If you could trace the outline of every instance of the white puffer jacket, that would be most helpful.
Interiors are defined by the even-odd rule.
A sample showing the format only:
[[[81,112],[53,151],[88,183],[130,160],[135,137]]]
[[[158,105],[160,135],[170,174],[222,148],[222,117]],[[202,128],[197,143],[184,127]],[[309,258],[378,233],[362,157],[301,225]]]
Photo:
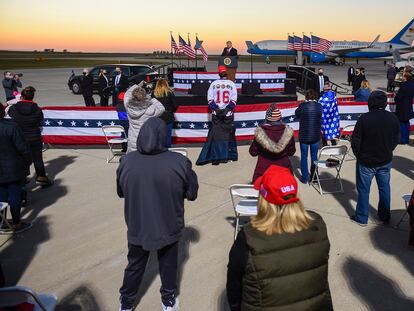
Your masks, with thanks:
[[[139,85],[135,85],[130,87],[125,94],[124,100],[126,112],[127,112],[129,122],[128,141],[128,148],[127,152],[136,151],[136,145],[139,132],[142,126],[149,118],[153,117],[157,117],[161,115],[165,110],[164,106],[156,99],[149,96],[147,98],[145,101],[137,101],[132,95],[133,92]]]

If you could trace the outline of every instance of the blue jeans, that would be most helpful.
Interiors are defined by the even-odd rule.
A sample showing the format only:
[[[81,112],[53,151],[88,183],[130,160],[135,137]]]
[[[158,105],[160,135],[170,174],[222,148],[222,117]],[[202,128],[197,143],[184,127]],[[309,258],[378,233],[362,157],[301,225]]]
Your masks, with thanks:
[[[20,183],[18,182],[14,182],[12,183],[0,184],[0,201],[3,202],[8,202],[10,207],[10,210],[12,217],[13,224],[16,225],[20,223],[21,198],[21,193],[22,187]]]
[[[410,123],[408,122],[401,122],[400,120],[400,144],[407,144],[409,143],[410,127]]]
[[[382,221],[388,221],[390,218],[390,178],[391,162],[383,166],[372,168],[366,167],[357,161],[356,172],[356,185],[358,193],[358,199],[355,216],[357,221],[364,224],[368,223],[369,207],[369,200],[370,188],[372,180],[375,176],[378,186],[379,193],[378,216]]]
[[[318,142],[311,144],[300,143],[301,159],[300,163],[301,165],[301,172],[302,176],[300,180],[305,183],[309,181],[308,159],[308,150],[310,147],[311,161],[311,178],[315,168],[314,163],[317,159],[319,146],[319,140]]]

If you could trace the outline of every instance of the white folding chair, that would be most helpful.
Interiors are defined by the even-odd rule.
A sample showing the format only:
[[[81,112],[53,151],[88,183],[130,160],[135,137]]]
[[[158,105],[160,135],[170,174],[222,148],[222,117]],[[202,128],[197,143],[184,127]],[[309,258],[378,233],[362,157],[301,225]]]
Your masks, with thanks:
[[[113,159],[117,156],[120,156],[125,154],[124,152],[120,151],[114,149],[115,146],[122,146],[123,143],[127,143],[126,135],[124,127],[120,125],[106,125],[101,127],[109,147],[109,154],[107,158],[107,163],[110,163],[112,159]]]
[[[343,128],[342,127],[341,133],[339,139],[339,141],[343,143],[348,147],[347,154],[346,154],[351,160],[355,160],[357,158],[352,154],[351,149],[352,151],[351,146],[352,132],[354,131],[355,125],[356,124],[351,124],[353,125],[348,125]]]
[[[315,168],[314,172],[311,179],[311,184],[321,195],[325,194],[343,192],[343,187],[340,175],[341,168],[348,149],[347,146],[341,145],[336,146],[328,146],[324,147],[319,151],[318,160],[314,162]],[[326,181],[329,180],[334,180],[335,184],[338,180],[340,185],[340,190],[328,192],[323,190],[321,183],[321,181]],[[321,179],[320,174],[321,169],[336,169],[336,176],[333,178],[327,178]],[[327,158],[332,157],[339,161],[337,165],[329,166],[327,164]],[[316,187],[315,178],[318,186],[318,188]]]
[[[258,191],[254,189],[253,185],[243,184],[235,184],[230,186],[230,192],[232,203],[233,208],[235,213],[236,221],[234,235],[234,239],[236,239],[240,227],[240,216],[252,216],[257,215]]]
[[[29,288],[21,286],[14,286],[12,287],[8,287],[0,288],[0,307],[15,306],[26,302],[31,303],[35,306],[33,311],[52,311],[56,309],[57,299],[56,295],[52,294],[38,294]]]
[[[396,228],[399,228],[400,224],[401,224],[406,216],[407,216],[408,212],[409,203],[411,199],[411,194],[406,194],[402,196],[403,201],[404,199],[405,206],[405,210],[402,216],[396,226]]]
[[[4,202],[0,202],[0,234],[8,234],[13,233],[13,228],[12,226],[7,219],[7,208],[9,207],[8,203]]]
[[[186,148],[168,148],[168,150],[174,152],[179,153],[186,157],[188,157],[188,152]]]

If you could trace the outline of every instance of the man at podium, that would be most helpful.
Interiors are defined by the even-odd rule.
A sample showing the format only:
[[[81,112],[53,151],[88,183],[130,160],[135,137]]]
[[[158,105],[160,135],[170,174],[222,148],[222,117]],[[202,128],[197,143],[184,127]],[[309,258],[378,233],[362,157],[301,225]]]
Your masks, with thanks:
[[[238,51],[232,46],[232,42],[231,41],[227,41],[226,43],[226,47],[224,48],[222,53],[221,56],[225,57],[232,56],[237,57],[238,55]],[[228,80],[235,81],[235,74],[236,76],[237,67],[233,67],[231,68],[227,66],[227,76]]]

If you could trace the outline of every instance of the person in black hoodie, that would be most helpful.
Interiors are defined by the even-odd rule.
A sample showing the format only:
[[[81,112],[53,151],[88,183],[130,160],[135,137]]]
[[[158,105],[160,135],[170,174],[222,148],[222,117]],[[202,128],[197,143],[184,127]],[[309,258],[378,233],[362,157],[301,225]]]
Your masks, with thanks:
[[[124,211],[127,228],[128,252],[128,264],[125,270],[123,284],[120,290],[121,310],[129,310],[133,308],[149,256],[150,251],[157,251],[161,281],[161,297],[164,310],[178,310],[177,283],[177,271],[178,243],[184,227],[184,199],[193,201],[197,198],[198,188],[197,176],[192,169],[191,161],[183,155],[169,151],[166,147],[167,133],[167,128],[164,122],[157,117],[152,117],[144,123],[139,133],[137,141],[137,150],[130,152],[122,158],[117,173],[117,190],[119,197],[125,198]]]
[[[44,187],[50,186],[52,183],[50,179],[46,176],[45,168],[42,156],[43,143],[41,133],[41,125],[43,121],[43,112],[33,100],[35,95],[35,87],[29,86],[22,90],[21,99],[23,100],[11,106],[8,113],[12,120],[18,124],[22,131],[26,142],[28,143],[32,158],[36,173],[36,183]]]
[[[31,227],[31,223],[22,222],[20,217],[21,201],[21,186],[26,174],[26,167],[30,166],[31,160],[30,151],[24,139],[22,131],[14,121],[4,119],[5,112],[2,104],[0,102],[0,202],[8,202],[12,216],[12,222],[14,231],[18,233],[28,229]]]
[[[390,172],[392,164],[393,152],[399,141],[399,122],[396,116],[385,109],[387,105],[387,95],[382,91],[373,91],[370,96],[368,102],[369,112],[364,114],[358,119],[352,136],[351,145],[353,152],[357,159],[356,170],[356,186],[358,193],[358,198],[355,215],[351,216],[351,220],[362,226],[366,226],[368,222],[369,202],[369,197],[371,181],[375,177],[378,185],[379,193],[378,216],[383,222],[388,223],[390,218]]]

